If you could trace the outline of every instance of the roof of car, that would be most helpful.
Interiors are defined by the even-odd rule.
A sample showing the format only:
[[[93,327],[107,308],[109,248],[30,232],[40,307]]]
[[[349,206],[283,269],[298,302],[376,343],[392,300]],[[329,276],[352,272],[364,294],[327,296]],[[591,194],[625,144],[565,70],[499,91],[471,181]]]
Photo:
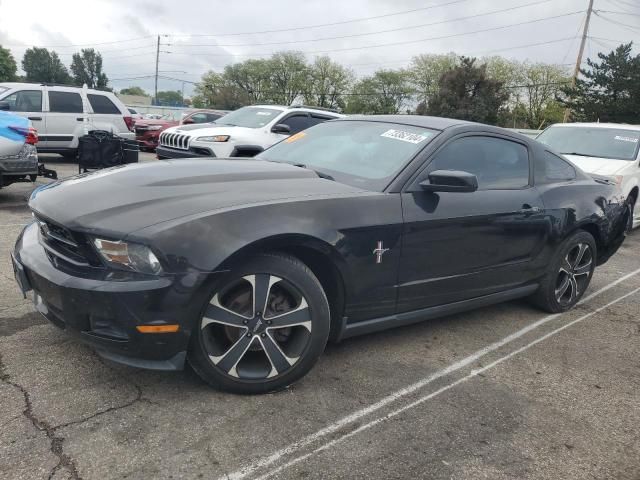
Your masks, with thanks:
[[[580,123],[559,123],[550,126],[553,127],[574,127],[607,128],[619,128],[631,130],[635,130],[640,131],[640,125],[627,124],[621,123],[609,123],[584,122]]]
[[[29,83],[23,82],[0,82],[0,86],[7,87],[13,89],[19,88],[22,89],[26,89],[45,86],[50,87],[54,87],[70,88],[80,90],[84,89],[82,86],[72,85],[68,85],[45,83],[33,82]],[[114,95],[112,91],[96,90],[98,89],[87,88],[87,93],[94,93],[106,95]]]
[[[303,105],[297,106],[270,105],[267,104],[265,105],[250,105],[247,107],[264,108],[275,108],[289,111],[293,110],[308,111],[314,112],[323,113],[334,115],[341,117],[345,115],[333,110],[321,107],[316,107]]]
[[[416,115],[352,115],[341,120],[354,120],[375,121],[393,123],[420,127],[439,130],[443,130],[450,127],[463,124],[476,125],[481,125],[476,123],[461,120],[439,117]]]

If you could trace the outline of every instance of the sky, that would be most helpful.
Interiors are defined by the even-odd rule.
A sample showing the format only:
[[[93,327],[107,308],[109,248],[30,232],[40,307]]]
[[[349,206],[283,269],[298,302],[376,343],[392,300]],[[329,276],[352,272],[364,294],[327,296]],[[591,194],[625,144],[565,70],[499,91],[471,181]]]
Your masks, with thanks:
[[[153,92],[157,36],[161,35],[159,74],[178,80],[160,79],[159,90],[185,90],[186,96],[192,93],[194,83],[208,70],[221,71],[226,65],[252,58],[267,58],[271,53],[286,50],[303,51],[311,62],[315,56],[325,55],[353,69],[358,76],[367,76],[379,68],[405,68],[416,54],[453,52],[470,56],[500,55],[513,59],[571,65],[575,63],[589,0],[226,0],[139,0],[131,1],[109,0],[29,0],[27,9],[22,0],[0,0],[0,45],[10,48],[19,65],[26,48],[36,45],[56,50],[65,64],[70,65],[72,54],[82,48],[95,47],[102,55],[111,86],[118,90],[135,84]],[[598,52],[608,52],[623,42],[634,41],[640,46],[640,0],[593,0],[596,13],[592,18],[584,56],[594,58]]]

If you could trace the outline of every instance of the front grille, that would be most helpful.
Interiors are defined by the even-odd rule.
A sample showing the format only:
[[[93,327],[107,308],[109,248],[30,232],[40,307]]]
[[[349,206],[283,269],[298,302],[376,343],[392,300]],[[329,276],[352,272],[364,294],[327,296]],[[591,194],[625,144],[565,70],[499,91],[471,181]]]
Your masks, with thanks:
[[[188,150],[190,137],[186,135],[175,133],[168,132],[163,132],[160,136],[160,144],[166,147],[180,149],[184,150]]]
[[[138,134],[143,134],[148,131],[148,127],[144,126],[135,126],[134,131]]]
[[[47,252],[50,259],[55,260],[53,264],[57,264],[57,260],[61,260],[75,267],[92,266],[97,266],[101,265],[97,257],[91,248],[86,242],[83,236],[74,233],[62,226],[38,216],[36,217],[39,228],[41,243]]]

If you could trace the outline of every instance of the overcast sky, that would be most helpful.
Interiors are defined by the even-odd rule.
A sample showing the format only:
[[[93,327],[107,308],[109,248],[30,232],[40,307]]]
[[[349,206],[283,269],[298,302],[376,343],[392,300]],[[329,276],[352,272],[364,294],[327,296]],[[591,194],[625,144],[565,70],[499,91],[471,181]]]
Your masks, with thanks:
[[[467,55],[499,54],[514,59],[568,64],[575,61],[588,0],[290,0],[144,0],[126,1],[104,0],[67,1],[61,0],[0,0],[0,44],[11,49],[19,65],[25,48],[35,45],[51,48],[69,65],[73,51],[93,46],[102,53],[106,72],[116,90],[136,84],[152,92],[153,78],[129,79],[152,75],[155,67],[156,35],[161,34],[160,72],[167,76],[196,82],[206,70],[221,71],[225,65],[252,57],[264,58],[274,51],[289,50],[304,51],[310,60],[325,53],[361,75],[367,75],[379,68],[399,68],[407,65],[415,54],[454,52]],[[609,51],[621,42],[634,41],[640,45],[640,0],[595,0],[595,9],[602,11],[592,19],[586,54],[592,57],[599,51]],[[180,81],[160,80],[160,90],[183,88]],[[187,82],[185,91],[188,95],[193,88]],[[290,31],[259,33],[286,29]]]

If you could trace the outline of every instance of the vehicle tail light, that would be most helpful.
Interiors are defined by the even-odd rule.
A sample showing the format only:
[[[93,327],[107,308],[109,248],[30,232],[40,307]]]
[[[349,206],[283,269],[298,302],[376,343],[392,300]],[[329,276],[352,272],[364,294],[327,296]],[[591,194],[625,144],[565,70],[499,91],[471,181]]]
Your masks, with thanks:
[[[124,121],[129,131],[133,131],[134,129],[134,123],[135,125],[134,119],[130,116],[123,116]]]
[[[16,132],[25,137],[25,143],[35,145],[38,143],[38,138],[37,131],[34,127],[29,127],[9,126],[9,130],[10,129]]]

